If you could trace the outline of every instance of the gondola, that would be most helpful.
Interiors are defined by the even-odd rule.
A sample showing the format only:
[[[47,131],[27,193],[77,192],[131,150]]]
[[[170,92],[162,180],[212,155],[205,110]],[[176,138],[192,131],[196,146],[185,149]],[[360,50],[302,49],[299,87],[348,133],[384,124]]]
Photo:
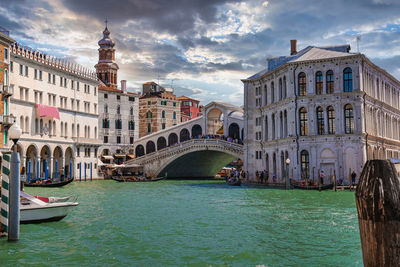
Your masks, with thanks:
[[[227,183],[228,185],[235,186],[240,186],[241,184],[241,180],[240,179],[236,179],[232,181],[229,181],[228,179]]]
[[[118,182],[154,182],[166,179],[166,177],[159,177],[151,179],[136,180],[130,177],[123,177],[113,176],[110,178]]]
[[[44,182],[39,183],[29,182],[31,183],[25,182],[24,181],[24,186],[29,187],[59,187],[64,186],[70,183],[75,179],[73,178],[70,179],[62,181],[55,181],[57,182],[52,181],[51,183],[46,183],[46,180],[42,181]]]
[[[302,185],[294,183],[292,183],[293,188],[297,189],[308,190],[324,190],[333,189],[334,184],[332,183],[333,184],[317,185]]]

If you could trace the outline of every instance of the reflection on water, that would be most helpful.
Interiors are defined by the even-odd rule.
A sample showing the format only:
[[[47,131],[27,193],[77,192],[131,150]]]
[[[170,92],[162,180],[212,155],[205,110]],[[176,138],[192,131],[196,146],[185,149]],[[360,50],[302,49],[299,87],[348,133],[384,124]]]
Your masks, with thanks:
[[[153,183],[119,183],[112,181],[77,182],[62,188],[25,188],[28,193],[44,195],[64,196],[72,194],[78,194],[80,204],[73,212],[60,222],[35,225],[21,225],[20,241],[16,243],[8,243],[5,238],[0,240],[0,266],[11,266],[27,264],[50,266],[86,265],[91,266],[158,266],[162,265],[227,266],[254,266],[260,264],[268,266],[362,266],[362,260],[354,193],[346,192],[288,190],[227,186],[223,181],[175,180],[167,180]]]

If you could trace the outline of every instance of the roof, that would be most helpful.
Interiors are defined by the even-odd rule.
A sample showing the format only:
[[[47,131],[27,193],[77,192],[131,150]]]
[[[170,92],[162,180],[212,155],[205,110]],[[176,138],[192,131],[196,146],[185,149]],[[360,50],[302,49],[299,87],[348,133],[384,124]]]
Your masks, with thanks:
[[[181,96],[176,98],[179,100],[193,100],[198,102],[200,101],[186,96]]]
[[[114,92],[118,93],[122,93],[123,92],[119,89],[109,87],[105,85],[99,85],[98,89],[102,91]]]
[[[340,45],[336,46],[332,46],[320,47],[309,46],[301,50],[295,54],[287,56],[273,57],[268,59],[268,64],[267,68],[262,70],[246,79],[244,80],[250,80],[258,78],[275,69],[287,63],[296,62],[301,62],[315,60],[335,58],[350,56],[356,55],[353,53],[349,53],[350,49],[350,45]]]

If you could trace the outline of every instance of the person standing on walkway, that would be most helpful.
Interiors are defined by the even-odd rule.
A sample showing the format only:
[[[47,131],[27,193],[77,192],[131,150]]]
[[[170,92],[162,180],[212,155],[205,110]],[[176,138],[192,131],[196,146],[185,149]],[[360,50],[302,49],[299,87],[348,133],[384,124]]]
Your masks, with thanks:
[[[264,178],[264,173],[262,170],[260,173],[260,182],[262,185]]]
[[[354,187],[356,183],[356,174],[354,170],[353,171],[351,174],[351,183],[350,189],[351,191],[352,187]]]
[[[324,183],[324,181],[325,175],[323,170],[321,170],[320,175],[320,184],[323,185]]]
[[[259,182],[259,174],[258,169],[255,174],[256,176],[256,182]]]

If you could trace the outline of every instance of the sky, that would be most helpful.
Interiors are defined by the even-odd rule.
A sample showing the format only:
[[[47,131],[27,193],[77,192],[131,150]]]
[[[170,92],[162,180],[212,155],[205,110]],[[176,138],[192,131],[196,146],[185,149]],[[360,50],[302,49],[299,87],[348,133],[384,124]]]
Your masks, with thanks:
[[[298,50],[310,45],[319,46],[350,44],[353,52],[358,52],[356,37],[361,36],[359,43],[359,51],[400,80],[400,0],[252,0],[248,1],[202,0],[0,0],[0,26],[10,31],[10,36],[22,44],[52,55],[80,64],[93,70],[98,58],[98,42],[102,37],[106,17],[111,35],[116,44],[116,61],[119,66],[118,78],[127,80],[128,90],[133,91],[141,90],[143,82],[154,81],[165,87],[172,87],[178,96],[183,95],[199,99],[203,105],[215,100],[227,102],[237,105],[243,105],[243,85],[240,80],[248,77],[266,68],[266,58],[290,54],[290,39],[298,39]]]

